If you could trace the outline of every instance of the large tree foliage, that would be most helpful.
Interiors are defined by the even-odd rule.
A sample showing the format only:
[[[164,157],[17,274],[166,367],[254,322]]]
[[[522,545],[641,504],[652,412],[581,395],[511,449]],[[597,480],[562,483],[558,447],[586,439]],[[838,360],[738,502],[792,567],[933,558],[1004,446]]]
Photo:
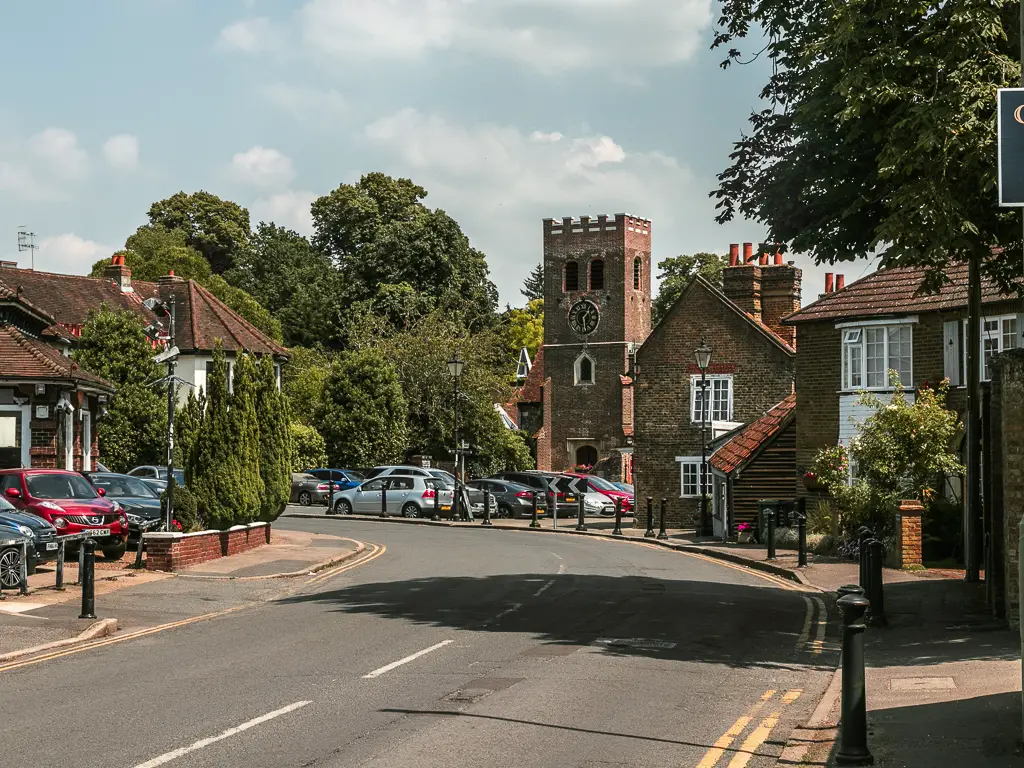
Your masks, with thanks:
[[[290,498],[290,477],[292,457],[291,436],[287,411],[287,403],[282,393],[278,390],[273,360],[267,355],[258,361],[256,373],[256,396],[255,401],[257,418],[259,457],[259,469],[262,480],[259,520],[272,523],[283,511]]]
[[[214,273],[219,274],[226,272],[249,246],[250,230],[249,211],[238,204],[204,191],[189,194],[181,191],[166,199],[153,203],[148,212],[150,222],[153,226],[168,230],[177,230],[184,233],[186,244],[201,254],[206,259]]]
[[[763,30],[773,72],[761,95],[770,104],[750,117],[750,132],[736,143],[731,166],[720,175],[718,221],[726,222],[738,214],[765,224],[768,240],[812,255],[820,263],[867,256],[880,248],[883,266],[927,266],[933,287],[943,282],[942,269],[950,260],[981,259],[985,270],[1007,287],[1019,273],[1019,258],[990,258],[990,247],[1001,245],[1020,253],[1021,231],[1019,215],[997,207],[996,88],[1017,85],[1020,78],[1018,27],[1019,3],[1014,0],[861,0],[827,4],[812,0],[724,0],[715,45],[730,47],[725,66],[744,56],[735,46],[754,29]]]
[[[235,357],[232,381],[232,392],[230,398],[229,420],[239,471],[241,493],[236,502],[236,523],[247,523],[255,521],[259,516],[265,492],[261,460],[261,439],[257,405],[260,387],[254,358],[246,353]]]
[[[282,391],[288,403],[291,420],[312,427],[316,422],[316,412],[323,398],[324,387],[331,368],[332,358],[321,349],[315,348],[294,347],[290,351],[291,357],[287,365],[282,367]]]
[[[295,472],[303,472],[307,470],[324,466],[327,462],[326,449],[326,444],[322,435],[315,428],[293,421],[289,426],[291,450],[291,469]]]
[[[393,366],[378,349],[345,352],[334,364],[326,381],[322,401],[316,415],[316,426],[325,439],[328,459],[332,467],[357,468],[397,462],[403,459],[409,442],[406,422],[407,404]]]
[[[166,456],[167,403],[160,390],[151,386],[162,374],[152,359],[155,353],[138,316],[130,312],[112,310],[103,305],[89,313],[74,355],[75,360],[86,369],[114,383],[118,388],[105,417],[98,422],[97,433],[101,460],[116,471],[126,471],[140,464],[163,463]]]
[[[660,281],[658,294],[652,303],[652,324],[657,325],[680,296],[688,283],[698,273],[716,287],[722,288],[722,272],[728,264],[728,257],[712,253],[700,252],[692,255],[681,255],[664,259],[658,262],[659,276]]]
[[[505,314],[510,366],[515,366],[518,361],[521,350],[525,347],[532,361],[543,342],[544,328],[544,299],[534,299],[529,302],[527,307],[510,309]]]
[[[524,280],[524,284],[521,293],[528,301],[543,300],[544,296],[544,282],[543,261],[533,268],[528,277]]]

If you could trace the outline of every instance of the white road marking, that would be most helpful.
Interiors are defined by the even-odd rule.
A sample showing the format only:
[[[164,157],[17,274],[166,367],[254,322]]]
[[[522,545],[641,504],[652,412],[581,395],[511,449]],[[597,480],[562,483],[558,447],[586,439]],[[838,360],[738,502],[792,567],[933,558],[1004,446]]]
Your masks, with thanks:
[[[563,560],[563,558],[556,553],[552,552],[550,552],[548,553],[560,560]]]
[[[816,631],[816,638],[813,644],[813,654],[822,654],[824,647],[824,643],[827,627],[827,610],[824,602],[819,598],[812,598],[818,607],[818,621]]]
[[[9,603],[4,603],[0,604],[0,612],[11,614],[19,614],[45,607],[46,604],[42,603],[19,602]],[[31,617],[34,618],[44,618],[42,617]]]
[[[813,615],[814,605],[809,597],[803,596],[806,607],[806,613],[802,630],[796,644],[797,651],[802,650],[809,639]]]
[[[550,580],[540,587],[537,592],[534,593],[534,597],[538,597],[555,583],[555,580]]]
[[[380,676],[394,669],[417,659],[425,655],[455,642],[450,639],[441,642],[384,666],[369,673],[363,676],[363,679],[372,679]]]
[[[178,758],[245,731],[258,725],[298,709],[312,703],[311,701],[299,701],[226,730],[219,735],[202,739],[188,746],[171,751],[136,766],[133,768],[156,768]]]

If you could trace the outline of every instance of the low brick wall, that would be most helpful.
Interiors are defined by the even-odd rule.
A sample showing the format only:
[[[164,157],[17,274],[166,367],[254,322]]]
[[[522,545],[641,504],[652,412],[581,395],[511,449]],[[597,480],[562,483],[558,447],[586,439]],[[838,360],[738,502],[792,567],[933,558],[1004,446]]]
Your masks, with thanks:
[[[260,522],[247,525],[235,526],[225,531],[212,530],[186,534],[178,533],[148,533],[144,535],[147,554],[146,564],[147,570],[175,571],[207,561],[244,552],[271,543],[271,527],[269,523]]]
[[[917,500],[902,500],[899,509],[900,513],[898,538],[900,550],[899,555],[899,568],[905,568],[922,565],[922,515],[925,507]]]

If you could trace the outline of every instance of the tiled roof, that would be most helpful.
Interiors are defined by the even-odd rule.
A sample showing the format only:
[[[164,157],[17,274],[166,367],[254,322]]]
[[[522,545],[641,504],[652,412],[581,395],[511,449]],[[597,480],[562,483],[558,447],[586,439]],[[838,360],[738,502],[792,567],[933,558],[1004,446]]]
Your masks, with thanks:
[[[518,394],[517,401],[523,403],[541,403],[541,389],[545,380],[543,346],[538,349],[530,371],[523,385],[520,389]]]
[[[142,304],[143,297],[137,292],[125,293],[110,279],[41,272],[26,269],[0,268],[0,286],[15,294],[20,287],[22,300],[52,316],[58,324],[68,327],[82,326],[90,310],[97,308],[104,303],[112,308],[134,311],[149,324],[155,318]]]
[[[708,461],[712,467],[727,474],[741,468],[769,441],[785,428],[791,420],[796,404],[796,396],[794,392],[759,418],[753,421],[717,450]]]
[[[115,391],[113,384],[81,368],[75,362],[44,342],[26,335],[14,325],[1,325],[0,330],[0,379],[16,379],[70,381],[89,385],[111,392]]]
[[[964,263],[954,263],[944,270],[948,280],[938,294],[919,294],[926,273],[924,268],[894,268],[879,270],[848,285],[843,289],[826,295],[786,318],[783,322],[789,324],[819,320],[834,320],[904,313],[927,312],[967,308],[968,266]],[[1002,293],[994,282],[982,276],[982,302],[990,304],[1008,300],[1015,297]]]

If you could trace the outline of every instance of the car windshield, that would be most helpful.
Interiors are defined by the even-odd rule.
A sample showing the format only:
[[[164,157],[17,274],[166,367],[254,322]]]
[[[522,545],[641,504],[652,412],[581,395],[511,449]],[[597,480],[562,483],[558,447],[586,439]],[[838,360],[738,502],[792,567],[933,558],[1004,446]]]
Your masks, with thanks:
[[[625,483],[616,483],[615,486],[621,490],[631,494],[634,493],[634,488],[632,485]]]
[[[98,494],[91,484],[83,476],[72,474],[33,474],[26,477],[27,488],[31,496],[42,499],[90,499],[97,498]]]
[[[103,489],[108,497],[115,498],[131,497],[148,498],[159,498],[146,483],[133,477],[110,475],[93,475],[92,479],[95,487]]]
[[[614,491],[619,490],[616,486],[603,478],[596,476],[588,476],[588,480],[591,486],[600,491],[607,491],[609,490]]]

